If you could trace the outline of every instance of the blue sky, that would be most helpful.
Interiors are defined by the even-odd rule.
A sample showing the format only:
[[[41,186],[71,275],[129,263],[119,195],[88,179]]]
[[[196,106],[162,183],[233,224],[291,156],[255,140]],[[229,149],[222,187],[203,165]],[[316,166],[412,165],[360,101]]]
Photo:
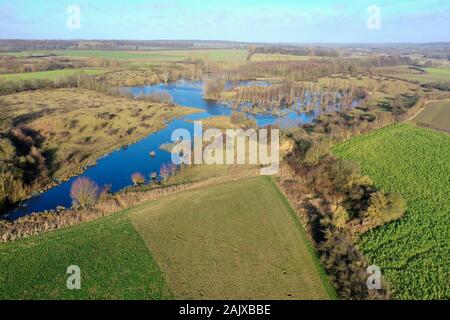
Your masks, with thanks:
[[[271,42],[423,42],[450,41],[450,0],[349,0],[345,1],[319,0],[307,1],[301,0],[107,0],[0,0],[0,38],[43,39],[204,39]],[[81,10],[81,29],[72,31],[65,25],[69,16],[66,11],[69,5],[78,5]],[[373,4],[381,9],[381,30],[369,30],[365,24],[370,15],[366,9]]]

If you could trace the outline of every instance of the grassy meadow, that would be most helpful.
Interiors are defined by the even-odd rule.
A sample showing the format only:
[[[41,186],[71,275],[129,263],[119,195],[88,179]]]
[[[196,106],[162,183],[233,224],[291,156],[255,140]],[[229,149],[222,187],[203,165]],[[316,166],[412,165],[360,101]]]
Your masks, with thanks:
[[[439,76],[445,78],[446,80],[450,80],[450,68],[425,68],[425,71],[429,74],[435,76]]]
[[[176,298],[187,299],[327,299],[334,296],[330,288],[300,224],[284,198],[270,179],[259,177],[239,181],[226,183],[179,194],[130,210],[129,217],[151,251],[166,277],[171,291]]]
[[[100,220],[13,242],[0,244],[0,298],[5,299],[233,299],[328,299],[336,297],[295,214],[272,181],[264,177],[255,177],[208,186],[159,199]],[[78,265],[81,270],[81,290],[70,291],[66,287],[66,268],[71,265]]]
[[[387,191],[400,193],[406,198],[408,206],[405,217],[400,220],[370,231],[361,236],[359,244],[364,253],[372,262],[380,267],[382,272],[394,289],[394,297],[401,299],[450,299],[450,292],[448,281],[450,274],[448,260],[448,253],[450,249],[448,228],[450,207],[449,195],[450,191],[449,175],[450,169],[450,138],[447,134],[406,124],[401,124],[388,127],[351,140],[334,148],[333,153],[342,158],[355,160],[360,163],[364,173],[371,177],[377,186]]]

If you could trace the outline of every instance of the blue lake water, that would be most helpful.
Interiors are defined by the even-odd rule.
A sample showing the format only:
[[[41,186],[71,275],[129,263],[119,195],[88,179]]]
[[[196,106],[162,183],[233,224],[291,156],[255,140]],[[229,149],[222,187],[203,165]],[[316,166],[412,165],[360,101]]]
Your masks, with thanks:
[[[122,88],[136,96],[159,91],[168,92],[172,97],[175,104],[186,107],[199,108],[201,112],[187,116],[182,119],[176,119],[169,123],[166,128],[150,135],[136,143],[108,154],[98,160],[96,165],[88,168],[81,176],[88,177],[97,183],[100,187],[104,185],[111,185],[111,191],[116,192],[132,184],[131,175],[136,172],[140,172],[148,178],[150,174],[154,172],[159,173],[161,166],[171,161],[171,154],[158,148],[164,143],[171,142],[171,135],[174,130],[182,128],[193,132],[193,123],[188,121],[205,119],[213,116],[230,115],[232,111],[229,105],[212,101],[203,100],[201,84],[184,81],[180,81],[175,83],[150,86]],[[73,204],[70,195],[71,185],[77,177],[73,177],[69,180],[58,185],[41,194],[22,202],[20,206],[8,213],[5,218],[14,219],[35,212],[55,209],[59,206],[69,207]],[[320,114],[316,111],[300,114],[289,110],[285,115],[281,116],[257,114],[259,115],[248,115],[257,121],[259,127],[273,124],[288,126],[301,123],[309,123]],[[152,158],[149,155],[149,151],[156,151],[156,156]],[[255,82],[246,82],[239,85],[255,85]],[[268,85],[263,82],[258,85]]]

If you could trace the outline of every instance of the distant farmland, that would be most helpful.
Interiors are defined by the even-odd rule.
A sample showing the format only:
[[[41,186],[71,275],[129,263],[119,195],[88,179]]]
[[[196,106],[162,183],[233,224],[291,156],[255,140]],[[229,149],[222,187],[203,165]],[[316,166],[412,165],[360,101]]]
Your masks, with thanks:
[[[424,84],[436,82],[450,82],[450,68],[446,67],[436,68],[426,68],[422,69],[426,72],[423,73],[415,71],[413,72],[408,68],[403,67],[394,68],[399,71],[395,76],[399,78],[404,79],[408,81],[415,81],[419,83]]]
[[[62,70],[58,70],[35,72],[22,73],[8,74],[0,74],[0,80],[26,80],[43,79],[54,80],[58,78],[63,77],[71,76],[79,72],[82,72],[89,75],[98,75],[109,71],[105,69],[64,69]]]
[[[334,296],[325,276],[295,215],[277,189],[269,179],[258,177],[214,186],[171,196],[131,210],[129,216],[137,230],[145,241],[167,278],[168,284],[175,298],[188,299],[327,299]]]
[[[355,160],[360,163],[365,174],[369,175],[379,187],[387,191],[401,193],[406,198],[408,205],[406,216],[401,220],[368,232],[361,237],[360,246],[373,263],[379,266],[394,290],[394,296],[401,299],[450,299],[450,290],[448,283],[450,277],[448,255],[450,248],[448,231],[450,207],[450,186],[448,173],[450,172],[450,135],[428,129],[420,128],[410,125],[403,124],[388,127],[354,139],[334,148],[333,152],[339,157]]]
[[[21,57],[36,55],[47,55],[51,54],[59,56],[78,58],[99,58],[123,60],[134,60],[156,62],[173,62],[182,61],[189,57],[194,58],[206,58],[212,61],[237,62],[245,62],[247,57],[247,50],[221,49],[206,49],[204,50],[172,50],[150,51],[119,51],[97,50],[63,50],[41,51],[29,51],[13,53],[6,53],[9,55],[13,55]]]

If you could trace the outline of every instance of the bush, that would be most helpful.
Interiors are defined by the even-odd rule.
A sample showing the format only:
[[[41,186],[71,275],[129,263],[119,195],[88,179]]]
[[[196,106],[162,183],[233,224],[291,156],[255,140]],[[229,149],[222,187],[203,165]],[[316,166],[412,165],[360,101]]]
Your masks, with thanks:
[[[140,173],[133,173],[131,179],[132,181],[135,186],[144,184],[145,182],[145,177]]]
[[[402,196],[398,194],[390,193],[385,194],[385,193],[379,191],[372,194],[370,198],[369,205],[366,215],[373,223],[379,225],[387,223],[391,221],[396,220],[402,217],[406,209],[406,203]]]
[[[345,228],[347,223],[349,220],[349,216],[348,212],[342,207],[340,206],[333,212],[333,216],[332,223],[336,228],[341,229],[341,230]]]
[[[232,124],[233,124],[245,129],[252,128],[256,128],[257,124],[255,120],[251,119],[248,118],[246,114],[242,112],[239,112],[233,111],[230,118]]]
[[[91,206],[96,203],[99,197],[99,189],[98,185],[87,177],[79,177],[73,182],[70,195],[73,201],[73,207],[86,207]]]
[[[224,91],[225,87],[225,82],[221,80],[215,79],[210,79],[205,82],[204,87],[204,97],[209,100],[219,100],[220,98],[221,93]]]
[[[161,178],[163,183],[167,182],[168,179],[176,174],[177,168],[173,163],[169,163],[171,164],[164,164],[161,166],[160,173]]]
[[[0,210],[4,206],[8,204],[13,204],[21,200],[25,199],[26,195],[27,195],[27,191],[20,179],[16,178],[11,171],[5,171],[4,169],[0,169]]]
[[[173,98],[172,97],[169,93],[162,91],[157,91],[159,92],[154,92],[144,96],[140,97],[139,98],[146,101],[157,103],[170,104],[173,102]]]

